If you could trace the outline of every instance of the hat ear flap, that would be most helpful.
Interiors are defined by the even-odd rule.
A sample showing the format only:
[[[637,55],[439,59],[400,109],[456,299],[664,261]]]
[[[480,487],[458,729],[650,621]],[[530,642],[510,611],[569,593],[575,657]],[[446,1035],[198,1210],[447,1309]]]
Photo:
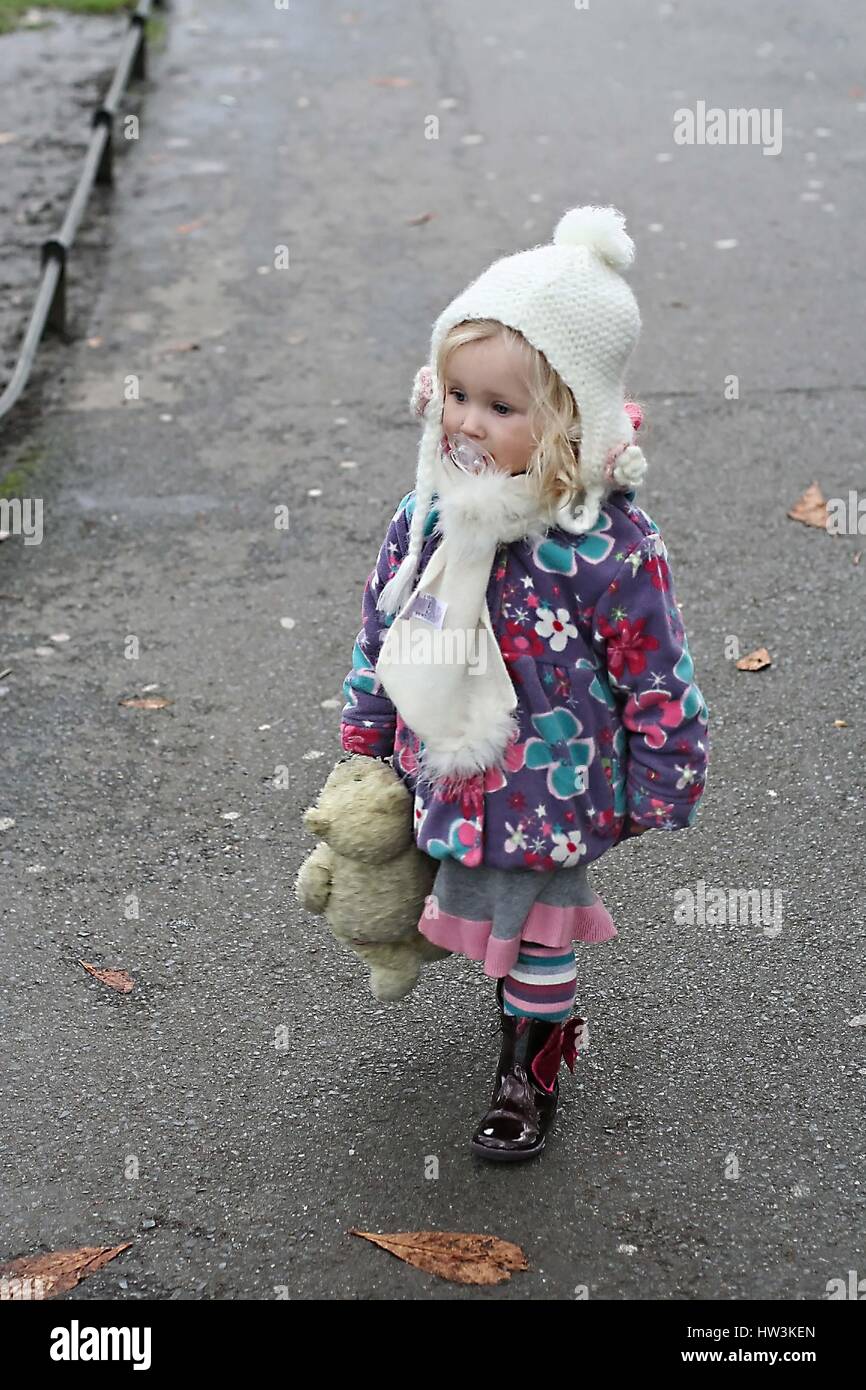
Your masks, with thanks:
[[[424,417],[427,407],[432,397],[432,371],[429,364],[425,364],[416,373],[410,397],[410,409],[414,417],[420,419]]]

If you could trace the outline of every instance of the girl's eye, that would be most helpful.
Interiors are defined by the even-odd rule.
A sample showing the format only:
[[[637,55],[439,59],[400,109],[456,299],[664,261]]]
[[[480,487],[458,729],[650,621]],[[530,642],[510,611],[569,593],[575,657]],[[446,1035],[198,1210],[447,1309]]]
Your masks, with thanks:
[[[498,402],[493,404],[493,409],[504,416],[511,413],[511,408],[506,404],[502,402]],[[460,388],[451,388],[449,394],[453,396],[462,403],[462,400],[465,399],[465,394]]]

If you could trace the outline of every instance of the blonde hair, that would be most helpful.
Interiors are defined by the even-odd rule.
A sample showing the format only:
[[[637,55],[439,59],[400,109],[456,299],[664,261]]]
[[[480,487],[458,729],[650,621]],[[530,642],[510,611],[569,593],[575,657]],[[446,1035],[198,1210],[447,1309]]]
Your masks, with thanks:
[[[572,392],[544,355],[517,330],[493,318],[464,321],[449,330],[439,347],[435,367],[437,379],[444,384],[447,359],[453,351],[464,344],[499,337],[520,352],[530,398],[530,423],[535,445],[527,466],[527,475],[535,480],[543,502],[553,510],[563,505],[582,501],[585,489],[580,472],[580,449],[581,427],[580,412]]]

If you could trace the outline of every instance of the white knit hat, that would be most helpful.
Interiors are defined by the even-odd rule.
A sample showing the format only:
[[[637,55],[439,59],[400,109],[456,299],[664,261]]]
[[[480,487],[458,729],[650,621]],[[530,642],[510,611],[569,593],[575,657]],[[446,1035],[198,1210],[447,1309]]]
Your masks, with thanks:
[[[561,505],[549,522],[577,535],[593,529],[606,496],[616,487],[638,487],[647,467],[642,450],[633,443],[634,425],[625,407],[624,372],[640,331],[640,314],[633,293],[619,272],[632,264],[635,246],[626,232],[623,215],[613,207],[582,206],[566,211],[556,226],[552,242],[497,260],[447,306],[434,323],[430,349],[431,399],[425,413],[418,457],[415,504],[407,556],[378,596],[378,609],[396,613],[410,593],[417,572],[424,538],[424,524],[432,502],[435,458],[441,445],[444,393],[436,374],[437,352],[448,330],[465,320],[492,318],[521,332],[545,357],[573,393],[581,416],[580,469],[585,494],[581,506]]]

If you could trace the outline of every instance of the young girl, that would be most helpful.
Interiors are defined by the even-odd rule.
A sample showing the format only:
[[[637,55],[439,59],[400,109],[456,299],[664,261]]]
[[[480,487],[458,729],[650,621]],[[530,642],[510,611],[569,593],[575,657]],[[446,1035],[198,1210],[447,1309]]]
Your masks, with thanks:
[[[585,1018],[569,1018],[577,994],[574,941],[601,943],[618,933],[590,883],[587,866],[617,843],[652,828],[677,831],[693,823],[704,787],[709,750],[707,709],[697,683],[659,527],[633,501],[647,464],[633,437],[642,416],[625,397],[623,374],[641,328],[637,303],[622,275],[635,254],[621,214],[612,208],[579,207],[562,215],[551,243],[496,261],[443,311],[433,327],[429,364],[417,376],[411,404],[424,423],[415,486],[398,504],[366,588],[340,726],[345,752],[387,758],[414,795],[416,844],[440,863],[418,930],[438,946],[483,961],[485,974],[496,978],[502,1046],[490,1108],[471,1137],[472,1151],[491,1160],[522,1160],[541,1152],[556,1113],[562,1057],[573,1071],[576,1052],[586,1041]]]

